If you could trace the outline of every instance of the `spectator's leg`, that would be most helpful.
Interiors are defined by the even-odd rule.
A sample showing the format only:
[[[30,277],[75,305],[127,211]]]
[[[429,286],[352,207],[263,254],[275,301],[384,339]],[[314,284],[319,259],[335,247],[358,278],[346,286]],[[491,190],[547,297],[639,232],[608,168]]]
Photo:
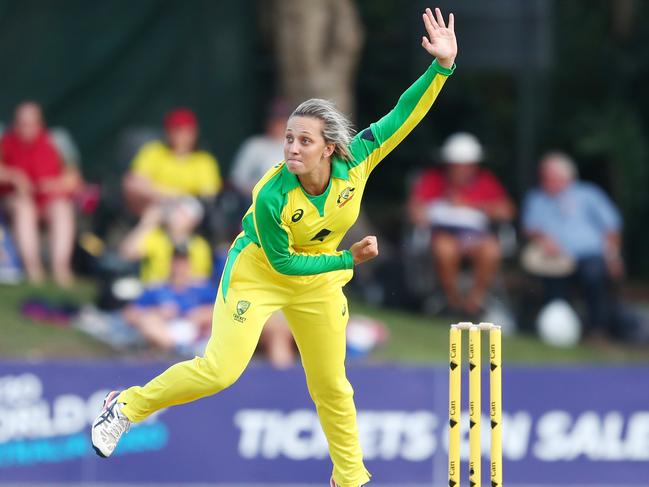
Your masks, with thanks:
[[[29,281],[33,283],[39,283],[43,281],[44,277],[44,272],[42,262],[40,256],[38,222],[38,209],[33,199],[29,196],[15,195],[10,198],[9,203],[9,209],[11,214],[12,226],[14,234],[21,258],[27,274]]]
[[[607,267],[603,258],[598,256],[579,259],[577,267],[577,278],[585,299],[587,311],[587,322],[584,327],[587,333],[591,333],[604,334],[607,328],[610,315],[611,305],[612,300],[609,291],[609,280]]]
[[[165,351],[174,349],[174,342],[169,330],[167,323],[158,313],[131,307],[127,307],[124,311],[124,318],[127,323],[137,329],[147,342]]]
[[[494,277],[500,266],[501,258],[501,250],[498,240],[493,236],[489,235],[471,249],[469,254],[472,259],[474,279],[473,286],[466,300],[465,305],[466,310],[470,313],[477,313],[482,308],[485,296]]]
[[[294,346],[294,339],[287,322],[282,313],[278,311],[273,313],[266,323],[261,335],[261,344],[268,359],[272,365],[278,368],[284,368],[289,367],[295,363],[296,359],[296,352]]]
[[[570,301],[569,289],[570,279],[569,277],[542,277],[543,291],[543,305],[547,304],[552,301],[557,300],[564,300],[568,302]]]
[[[449,306],[460,309],[461,305],[461,299],[458,286],[459,272],[462,255],[459,243],[456,237],[448,233],[437,231],[433,233],[431,242],[433,255],[441,285]]]
[[[46,215],[48,222],[49,244],[52,269],[53,276],[56,283],[62,286],[67,286],[71,284],[73,279],[71,267],[71,261],[74,243],[75,229],[75,219],[73,203],[67,199],[59,198],[49,203],[46,209]]]

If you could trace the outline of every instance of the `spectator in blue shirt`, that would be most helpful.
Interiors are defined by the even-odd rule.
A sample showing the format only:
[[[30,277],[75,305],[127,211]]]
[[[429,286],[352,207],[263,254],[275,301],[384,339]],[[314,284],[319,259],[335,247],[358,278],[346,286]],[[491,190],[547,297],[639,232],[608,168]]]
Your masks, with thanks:
[[[539,169],[540,187],[529,192],[524,201],[522,216],[522,223],[525,234],[538,249],[548,258],[563,258],[572,263],[572,269],[567,276],[543,277],[546,301],[563,298],[569,302],[569,283],[576,281],[584,295],[587,312],[587,320],[584,328],[585,334],[594,337],[603,335],[610,324],[613,309],[614,297],[610,288],[611,281],[621,279],[625,270],[621,256],[621,218],[615,206],[603,191],[595,185],[577,180],[576,166],[570,157],[561,152],[553,152],[545,155],[541,160]]]
[[[163,350],[181,352],[197,344],[200,340],[208,335],[211,325],[213,304],[217,291],[215,285],[207,281],[197,281],[192,278],[191,267],[186,246],[179,246],[174,249],[169,282],[146,289],[138,299],[124,309],[124,320],[138,330],[149,343]]]

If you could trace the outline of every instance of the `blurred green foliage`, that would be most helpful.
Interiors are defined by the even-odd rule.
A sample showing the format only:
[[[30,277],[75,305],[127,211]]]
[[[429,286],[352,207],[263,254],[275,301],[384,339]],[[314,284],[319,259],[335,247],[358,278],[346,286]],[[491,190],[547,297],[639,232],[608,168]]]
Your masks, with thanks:
[[[432,112],[374,176],[373,187],[367,193],[369,204],[387,220],[386,231],[399,227],[403,214],[401,204],[408,188],[403,176],[433,162],[434,149],[449,134],[460,129],[475,132],[487,147],[487,165],[496,172],[519,203],[528,187],[517,176],[521,162],[516,145],[517,127],[525,116],[531,118],[535,129],[534,146],[530,148],[535,159],[550,149],[564,150],[575,158],[583,178],[601,185],[621,208],[625,222],[625,250],[630,276],[649,278],[649,255],[645,249],[649,234],[649,130],[649,28],[649,2],[600,0],[586,2],[549,0],[551,63],[549,69],[536,69],[533,74],[534,95],[530,106],[521,108],[519,73],[487,69],[462,71],[462,37],[459,41],[458,69],[434,106]],[[402,91],[424,68],[426,60],[420,54],[419,5],[411,7],[412,12],[404,16],[402,3],[386,1],[358,0],[368,35],[358,80],[359,125],[367,124],[392,105]],[[384,194],[395,194],[395,200],[387,201]],[[534,166],[524,169],[534,172]]]

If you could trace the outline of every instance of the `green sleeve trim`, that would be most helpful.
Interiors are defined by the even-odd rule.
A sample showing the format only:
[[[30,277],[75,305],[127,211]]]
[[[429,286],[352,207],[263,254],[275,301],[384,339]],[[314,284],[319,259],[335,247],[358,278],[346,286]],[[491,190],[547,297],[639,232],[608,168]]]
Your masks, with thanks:
[[[312,275],[353,268],[353,258],[351,268],[349,264],[350,254],[343,253],[313,255],[294,253],[290,246],[288,230],[281,219],[281,214],[286,202],[286,196],[281,193],[281,178],[273,178],[258,192],[254,207],[254,218],[259,240],[269,262],[276,271],[285,275]]]
[[[248,212],[244,217],[242,221],[242,227],[245,234],[249,237],[251,241],[259,247],[260,245],[259,239],[256,231],[253,212]]]
[[[354,267],[354,263],[353,256],[350,250],[345,250],[341,253],[344,259],[345,267],[347,269],[353,269]]]
[[[442,66],[438,63],[437,59],[435,59],[432,64],[433,69],[439,73],[443,75],[449,76],[453,74],[456,68],[456,64],[455,63],[450,67],[452,68],[447,68]]]

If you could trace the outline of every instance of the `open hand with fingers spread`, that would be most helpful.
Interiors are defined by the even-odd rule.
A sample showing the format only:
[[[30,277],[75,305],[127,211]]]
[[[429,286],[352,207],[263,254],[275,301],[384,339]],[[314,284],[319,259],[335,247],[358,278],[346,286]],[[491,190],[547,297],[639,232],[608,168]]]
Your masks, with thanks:
[[[350,248],[354,261],[354,264],[357,265],[372,259],[378,256],[378,247],[377,238],[374,236],[366,236],[360,241],[353,244]]]
[[[454,14],[449,14],[448,27],[446,24],[439,8],[435,8],[435,16],[428,7],[423,15],[424,23],[428,36],[422,36],[422,46],[427,52],[436,57],[439,64],[444,67],[451,68],[457,54],[457,43],[454,30]]]

